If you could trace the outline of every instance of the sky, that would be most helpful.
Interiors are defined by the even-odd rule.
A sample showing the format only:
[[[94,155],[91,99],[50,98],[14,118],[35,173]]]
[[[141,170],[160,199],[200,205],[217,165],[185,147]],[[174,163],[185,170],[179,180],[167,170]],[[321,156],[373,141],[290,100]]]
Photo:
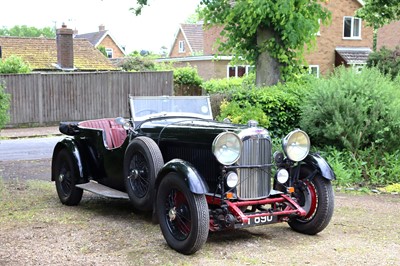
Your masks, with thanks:
[[[78,34],[90,33],[98,31],[100,25],[104,25],[106,29],[119,45],[126,47],[126,52],[129,53],[135,50],[146,50],[158,53],[163,45],[170,49],[180,23],[184,23],[189,16],[194,13],[196,8],[201,0],[149,0],[150,5],[143,8],[141,16],[136,16],[129,9],[136,6],[136,0],[17,0],[2,0],[0,6],[0,28],[11,28],[17,25],[26,25],[38,28],[49,27],[53,27],[60,28],[64,22],[69,28],[78,30]]]

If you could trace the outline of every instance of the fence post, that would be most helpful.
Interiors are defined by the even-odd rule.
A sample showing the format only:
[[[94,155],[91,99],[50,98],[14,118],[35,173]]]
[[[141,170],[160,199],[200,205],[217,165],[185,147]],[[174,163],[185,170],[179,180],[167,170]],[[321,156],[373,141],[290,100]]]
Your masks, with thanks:
[[[44,109],[43,98],[43,89],[42,74],[38,74],[37,77],[38,75],[37,87],[38,85],[38,96],[39,114],[39,124],[42,125],[44,124],[44,119],[43,114],[44,112],[43,107]]]

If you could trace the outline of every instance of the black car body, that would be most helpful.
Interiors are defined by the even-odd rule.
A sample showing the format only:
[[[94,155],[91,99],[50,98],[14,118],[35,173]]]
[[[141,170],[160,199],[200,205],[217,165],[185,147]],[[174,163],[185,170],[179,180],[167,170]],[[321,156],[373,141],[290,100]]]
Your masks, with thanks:
[[[77,123],[60,123],[60,131],[68,136],[59,142],[54,149],[52,165],[52,179],[56,184],[57,191],[62,204],[75,205],[81,201],[83,189],[109,197],[130,199],[135,209],[153,212],[155,220],[159,222],[161,230],[168,244],[174,249],[185,254],[191,254],[200,249],[207,239],[208,232],[281,222],[287,222],[294,230],[307,234],[316,234],[327,226],[333,213],[334,199],[331,183],[335,176],[329,164],[318,155],[309,153],[310,142],[306,133],[297,129],[288,134],[283,140],[283,152],[272,153],[272,145],[269,132],[251,120],[247,126],[213,121],[209,98],[205,96],[189,97],[129,97],[131,119],[100,119],[84,121]]]

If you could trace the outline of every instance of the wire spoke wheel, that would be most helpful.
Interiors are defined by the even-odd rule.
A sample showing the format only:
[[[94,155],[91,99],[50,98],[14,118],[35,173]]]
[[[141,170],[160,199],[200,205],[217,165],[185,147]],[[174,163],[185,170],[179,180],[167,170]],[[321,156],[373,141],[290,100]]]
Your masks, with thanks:
[[[193,254],[201,248],[207,240],[209,228],[209,219],[208,206],[204,195],[200,195],[192,193],[184,179],[177,174],[172,172],[166,175],[160,183],[157,195],[157,214],[161,230],[168,245],[177,251],[184,254]]]

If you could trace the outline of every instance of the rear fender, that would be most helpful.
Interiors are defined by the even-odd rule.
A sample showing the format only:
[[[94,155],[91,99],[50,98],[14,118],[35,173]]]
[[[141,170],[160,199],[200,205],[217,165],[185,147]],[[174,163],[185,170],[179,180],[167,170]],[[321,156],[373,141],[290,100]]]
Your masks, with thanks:
[[[317,170],[324,178],[331,181],[336,179],[335,175],[333,170],[326,160],[323,158],[318,154],[314,153],[315,154],[310,154],[302,161],[305,163],[313,169]]]
[[[208,186],[194,166],[188,162],[180,159],[173,159],[164,165],[164,166],[158,173],[155,185],[155,189],[157,190],[160,183],[163,177],[169,173],[174,172],[178,173],[180,177],[184,179],[188,186],[191,192],[197,194],[204,194],[208,192]]]
[[[78,167],[79,174],[79,178],[82,179],[84,178],[84,172],[83,165],[81,157],[81,154],[76,143],[73,138],[67,137],[58,142],[55,147],[53,151],[53,155],[52,158],[56,158],[55,157],[60,150],[64,148],[68,150],[72,156],[74,162]],[[52,162],[52,170],[54,166],[54,159]],[[50,180],[55,181],[53,175],[52,176]]]

